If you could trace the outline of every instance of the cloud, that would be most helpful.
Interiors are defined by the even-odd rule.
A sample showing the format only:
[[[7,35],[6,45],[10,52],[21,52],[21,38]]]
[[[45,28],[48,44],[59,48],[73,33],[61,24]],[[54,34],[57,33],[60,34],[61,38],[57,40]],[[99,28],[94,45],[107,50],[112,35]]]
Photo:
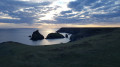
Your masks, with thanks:
[[[10,16],[11,17],[15,18],[19,18],[21,20],[9,19],[10,18],[6,19],[8,20],[0,19],[0,22],[9,23],[29,23],[27,24],[35,23],[39,22],[40,23],[44,21],[54,20],[54,18],[58,16],[62,10],[63,11],[68,10],[67,5],[70,1],[75,1],[73,0],[69,0],[65,1],[61,0],[10,0],[12,1],[8,0],[1,0],[0,3],[0,10],[1,12],[6,14]]]
[[[71,23],[86,24],[103,23],[103,22],[106,23],[111,24],[120,23],[120,1],[118,0],[75,0],[77,1],[70,2],[68,5],[69,8],[71,8],[71,10],[61,12],[61,16],[58,16],[57,19],[58,21],[62,21],[61,23]],[[66,21],[63,21],[64,19]]]
[[[78,1],[71,2],[68,6],[73,9],[79,11],[81,11],[84,7],[85,6],[91,6],[93,2],[94,3],[99,0],[76,0]]]
[[[22,23],[22,24],[26,23],[28,24],[41,23],[64,24],[76,24],[80,25],[91,24],[99,24],[103,23],[108,24],[115,24],[120,23],[120,0],[1,0],[0,3],[0,22],[5,23],[14,23],[18,24]]]
[[[7,14],[0,12],[0,19],[13,19],[20,20],[20,18],[18,18],[12,17]]]
[[[72,13],[72,10],[67,10],[69,11],[62,11],[61,14]]]
[[[51,3],[49,2],[41,2],[43,3],[39,2],[41,3],[36,3],[35,1],[35,3],[23,1],[11,0],[1,0],[0,3],[0,9],[1,13],[5,14],[7,16],[0,15],[1,17],[0,22],[11,23],[32,23],[35,21],[33,20],[37,18],[36,17],[32,17],[37,13],[37,10],[40,11],[39,8],[40,9],[39,7],[43,7],[42,8],[46,5],[49,5]],[[37,9],[38,7],[39,9]],[[6,16],[6,20],[5,18]],[[19,17],[19,21],[18,19]]]
[[[14,0],[1,0],[0,3],[0,11],[11,11],[16,10],[23,7],[32,7],[37,6],[40,5],[38,6],[43,5],[48,5],[50,3],[48,2],[37,3],[27,2]]]

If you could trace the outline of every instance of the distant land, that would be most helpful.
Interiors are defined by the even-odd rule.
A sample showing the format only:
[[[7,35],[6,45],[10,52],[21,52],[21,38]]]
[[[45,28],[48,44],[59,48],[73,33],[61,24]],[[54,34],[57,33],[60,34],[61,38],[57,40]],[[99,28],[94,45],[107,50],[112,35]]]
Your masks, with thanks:
[[[65,33],[63,32],[72,34],[72,36],[70,38],[71,41],[81,40],[79,39],[83,38],[96,35],[99,34],[103,34],[111,32],[117,29],[120,29],[119,27],[90,27],[92,28],[88,27],[79,28],[77,27],[78,28],[74,27],[65,27],[61,28],[56,32]]]
[[[0,43],[0,67],[120,67],[120,63],[119,65],[120,59],[120,28],[118,27],[114,27],[116,28],[62,28],[57,31],[58,32],[66,32],[72,34],[71,38],[71,42],[63,44],[63,43],[61,44],[41,46],[30,46],[23,44],[15,42],[6,42]]]

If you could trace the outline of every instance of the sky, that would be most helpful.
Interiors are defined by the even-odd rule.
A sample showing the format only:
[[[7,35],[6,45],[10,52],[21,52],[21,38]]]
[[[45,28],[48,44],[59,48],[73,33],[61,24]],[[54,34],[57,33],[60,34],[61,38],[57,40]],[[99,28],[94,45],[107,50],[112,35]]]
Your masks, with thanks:
[[[44,28],[49,27],[47,28],[65,27],[120,27],[120,0],[0,0],[0,28]]]

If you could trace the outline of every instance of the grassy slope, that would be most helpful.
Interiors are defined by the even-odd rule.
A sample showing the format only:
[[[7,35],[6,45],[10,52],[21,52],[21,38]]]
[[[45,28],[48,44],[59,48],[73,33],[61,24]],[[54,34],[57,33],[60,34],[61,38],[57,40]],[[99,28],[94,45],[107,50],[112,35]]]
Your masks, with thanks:
[[[77,41],[65,44],[62,44],[50,46],[29,46],[18,43],[13,42],[9,42],[1,43],[0,46],[0,67],[120,67],[120,63],[119,65],[120,59],[120,30],[116,30],[116,31],[106,34],[97,35],[85,38],[82,39]]]

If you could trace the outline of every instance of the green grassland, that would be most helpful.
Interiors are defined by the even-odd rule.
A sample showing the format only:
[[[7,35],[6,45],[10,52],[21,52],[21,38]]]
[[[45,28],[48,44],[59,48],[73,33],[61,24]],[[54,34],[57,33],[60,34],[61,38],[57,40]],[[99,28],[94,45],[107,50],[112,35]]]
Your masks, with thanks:
[[[120,29],[117,29],[113,31],[112,32],[100,34],[88,37],[86,37],[76,41],[67,43],[65,44],[59,44],[48,46],[30,46],[14,42],[8,42],[0,43],[0,67],[120,67]]]

